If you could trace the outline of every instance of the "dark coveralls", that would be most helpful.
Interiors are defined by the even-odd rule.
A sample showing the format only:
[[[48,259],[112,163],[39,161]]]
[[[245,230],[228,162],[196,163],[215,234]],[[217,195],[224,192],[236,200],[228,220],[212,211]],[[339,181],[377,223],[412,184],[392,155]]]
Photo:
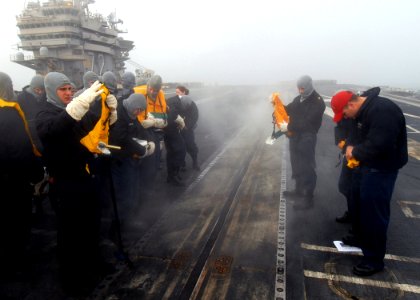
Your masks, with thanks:
[[[168,181],[175,178],[176,181],[178,181],[179,172],[184,163],[185,159],[186,152],[185,143],[177,123],[174,121],[181,112],[181,104],[180,100],[178,96],[174,96],[167,100],[168,110],[168,124],[164,131],[165,133],[164,138],[167,155],[166,159],[168,176]]]
[[[345,196],[347,203],[347,210],[351,221],[355,215],[354,208],[354,204],[351,199],[352,189],[352,185],[353,169],[347,167],[347,160],[344,155],[342,162],[341,171],[338,184],[338,188],[340,193]],[[347,119],[343,118],[337,125],[334,129],[335,139],[335,144],[338,145],[341,141],[345,141],[345,144],[342,150],[342,154],[345,154],[346,147],[349,142],[352,129],[354,126],[354,121],[351,119]]]
[[[44,107],[37,116],[36,123],[39,136],[44,146],[43,156],[51,179],[50,190],[57,202],[58,226],[58,255],[63,283],[69,288],[74,285],[75,287],[88,286],[98,278],[102,262],[99,252],[100,203],[94,179],[95,172],[94,165],[94,156],[80,143],[80,139],[88,134],[100,117],[88,111],[78,123],[62,108],[57,107],[47,101]],[[96,101],[95,105],[100,105],[100,101]]]
[[[373,88],[361,95],[367,98],[361,107],[355,119],[357,126],[355,136],[361,143],[354,143],[352,154],[360,163],[360,171],[359,184],[360,200],[359,204],[362,247],[365,263],[377,268],[382,268],[386,249],[387,231],[390,219],[390,203],[396,179],[398,174],[398,170],[406,164],[408,160],[406,124],[404,116],[400,108],[390,100],[379,96],[380,88]]]
[[[129,97],[134,91],[131,87],[131,89],[126,88],[122,88],[117,91],[116,99],[117,98],[119,104],[125,99]]]
[[[30,86],[26,86],[18,96],[17,101],[25,114],[25,115],[32,138],[32,139],[36,146],[38,150],[42,151],[42,144],[40,141],[36,128],[36,116],[37,114],[43,106],[46,101],[45,95],[42,99],[39,99],[27,90]]]
[[[31,199],[33,191],[31,184],[39,182],[43,177],[43,168],[39,159],[35,156],[30,139],[24,127],[24,123],[18,112],[15,108],[5,107],[0,107],[0,186],[1,198],[0,221],[0,232],[1,240],[0,247],[1,273],[5,275],[10,275],[9,272],[19,269],[28,263],[24,258],[26,245],[30,235],[31,215]]]
[[[121,219],[124,221],[135,208],[141,198],[140,194],[139,181],[140,171],[142,160],[140,157],[146,154],[146,148],[137,143],[133,138],[148,141],[152,140],[146,129],[143,128],[137,119],[134,120],[130,118],[126,110],[120,101],[117,108],[118,119],[114,125],[110,128],[109,144],[121,146],[121,150],[116,150],[112,152],[113,157],[111,167],[113,180],[118,207]]]
[[[197,158],[199,150],[195,142],[194,130],[196,127],[199,116],[199,112],[197,106],[193,100],[190,105],[181,111],[180,115],[184,118],[185,124],[185,128],[181,132],[184,139],[187,153],[190,155],[193,161],[193,166],[198,168],[198,163]],[[185,166],[185,160],[184,163]]]
[[[316,185],[317,177],[316,173],[315,150],[317,138],[317,133],[321,125],[323,115],[325,108],[325,104],[321,96],[314,90],[305,100],[301,102],[301,96],[298,96],[289,104],[285,108],[289,116],[289,122],[288,126],[290,155],[292,171],[292,177],[296,182],[296,191],[302,193],[305,197],[312,198]]]

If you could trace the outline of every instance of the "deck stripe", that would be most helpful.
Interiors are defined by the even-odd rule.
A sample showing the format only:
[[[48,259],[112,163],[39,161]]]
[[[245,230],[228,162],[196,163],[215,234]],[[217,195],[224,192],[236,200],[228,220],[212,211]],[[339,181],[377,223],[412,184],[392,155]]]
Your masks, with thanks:
[[[286,299],[286,201],[282,193],[286,190],[287,170],[287,165],[286,154],[287,150],[286,145],[286,139],[282,138],[282,149],[281,172],[280,197],[279,209],[278,232],[276,266],[275,296],[274,300],[275,299]]]
[[[334,274],[330,274],[321,272],[317,272],[306,270],[304,270],[304,276],[313,278],[336,281],[350,283],[368,286],[383,288],[400,290],[406,292],[414,293],[416,294],[420,294],[420,287],[418,286],[408,284],[404,284],[389,282],[368,279],[357,277],[347,276]]]
[[[337,253],[349,255],[355,255],[362,256],[362,254],[360,253],[356,253],[352,252],[350,253],[346,253],[340,252],[334,247],[321,246],[303,243],[301,243],[301,248],[308,250],[324,252]],[[420,264],[420,258],[410,257],[400,256],[389,254],[385,254],[385,259],[403,262],[412,263],[416,263]]]

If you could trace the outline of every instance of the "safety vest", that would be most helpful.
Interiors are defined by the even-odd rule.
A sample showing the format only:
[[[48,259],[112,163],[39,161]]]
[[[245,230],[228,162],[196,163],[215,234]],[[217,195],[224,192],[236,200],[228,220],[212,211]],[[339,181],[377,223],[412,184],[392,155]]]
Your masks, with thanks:
[[[26,119],[24,113],[21,108],[19,104],[16,102],[6,101],[0,98],[0,107],[8,107],[16,109],[22,119],[24,123],[24,127],[27,134],[29,138],[32,145],[32,149],[35,156],[40,157],[42,156],[38,149],[36,147],[32,139]]]
[[[145,96],[147,105],[146,106],[146,110],[142,112],[142,113],[137,116],[139,122],[140,122],[146,119],[148,114],[149,113],[153,114],[154,118],[158,118],[166,120],[167,118],[167,106],[164,93],[161,89],[157,96],[155,101],[153,101],[153,99],[148,96],[147,89],[147,85],[141,85],[143,86],[138,86],[133,88],[134,92],[138,94],[141,94]]]
[[[109,135],[109,129],[110,123],[109,125],[110,110],[106,104],[106,100],[108,93],[109,95],[109,91],[105,86],[100,87],[105,91],[101,95],[101,114],[100,118],[92,130],[84,137],[79,142],[86,147],[90,152],[99,154],[103,153],[98,146],[99,146],[99,142],[104,142],[107,146]]]

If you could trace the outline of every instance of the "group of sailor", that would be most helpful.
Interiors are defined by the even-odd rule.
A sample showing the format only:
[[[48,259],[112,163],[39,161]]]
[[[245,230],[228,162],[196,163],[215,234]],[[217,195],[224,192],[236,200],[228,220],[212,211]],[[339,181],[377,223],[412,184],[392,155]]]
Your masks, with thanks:
[[[3,240],[0,250],[0,259],[6,262],[1,271],[1,277],[7,277],[20,272],[27,267],[27,248],[31,225],[32,199],[48,186],[48,195],[57,217],[57,249],[60,277],[64,290],[73,295],[87,295],[104,276],[115,270],[103,257],[99,248],[101,221],[104,206],[118,208],[118,216],[111,225],[108,232],[121,235],[120,226],[126,224],[135,217],[136,210],[144,198],[153,197],[155,178],[161,168],[161,155],[164,146],[166,150],[167,182],[176,186],[184,186],[180,171],[185,168],[186,153],[191,154],[194,170],[199,170],[194,133],[198,119],[198,108],[188,95],[190,91],[184,86],[177,86],[175,96],[166,100],[162,85],[162,78],[158,75],[152,76],[146,84],[136,86],[136,79],[133,73],[124,73],[121,79],[122,88],[118,88],[118,78],[111,72],[105,72],[101,77],[89,70],[83,77],[84,86],[78,91],[66,75],[53,71],[44,76],[36,75],[17,97],[10,77],[0,71],[0,185],[3,195],[0,230]],[[37,209],[42,209],[42,204],[38,200]]]

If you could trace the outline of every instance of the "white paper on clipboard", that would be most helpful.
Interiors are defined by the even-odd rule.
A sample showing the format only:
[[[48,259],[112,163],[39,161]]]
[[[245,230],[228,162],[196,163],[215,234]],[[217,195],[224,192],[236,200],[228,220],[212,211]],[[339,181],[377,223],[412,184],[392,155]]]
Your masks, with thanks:
[[[362,252],[361,248],[356,247],[347,245],[345,244],[341,241],[335,241],[333,242],[339,252]]]

